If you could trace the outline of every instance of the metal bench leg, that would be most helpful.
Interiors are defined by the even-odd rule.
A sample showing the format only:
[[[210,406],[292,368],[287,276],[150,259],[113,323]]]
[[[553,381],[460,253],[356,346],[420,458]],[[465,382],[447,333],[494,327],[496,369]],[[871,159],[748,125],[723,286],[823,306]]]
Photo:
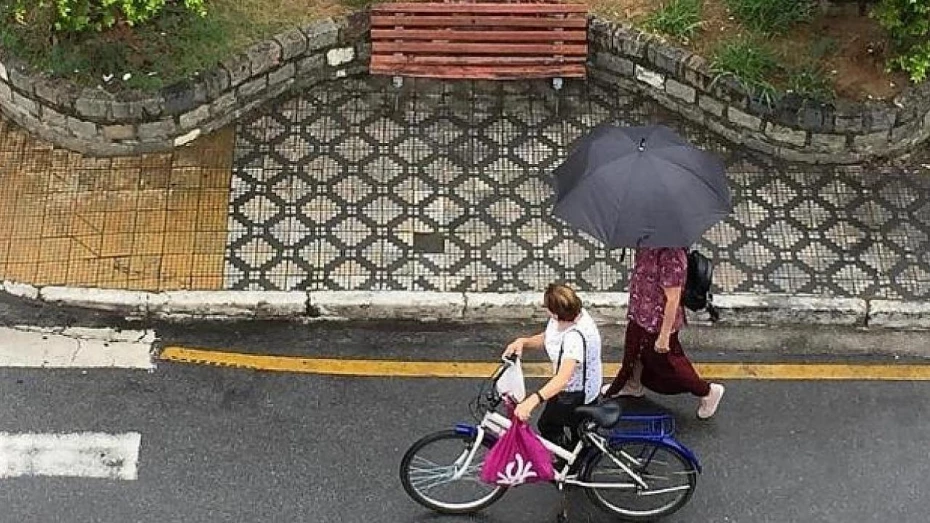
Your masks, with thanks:
[[[400,90],[402,87],[404,82],[404,78],[400,76],[392,76],[392,86],[396,89],[394,101],[394,110],[395,114],[399,109]]]
[[[553,87],[556,92],[556,101],[555,109],[556,115],[560,115],[560,97],[558,94],[561,90],[564,84],[563,78],[559,77],[552,78],[552,83]]]

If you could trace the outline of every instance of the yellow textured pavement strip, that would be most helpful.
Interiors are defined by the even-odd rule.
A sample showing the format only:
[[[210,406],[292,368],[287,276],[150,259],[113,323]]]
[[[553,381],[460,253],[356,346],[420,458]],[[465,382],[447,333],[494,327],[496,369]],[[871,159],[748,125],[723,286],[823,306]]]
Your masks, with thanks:
[[[228,203],[235,133],[231,126],[171,152],[112,158],[97,158],[57,148],[31,135],[0,115],[0,278],[38,285],[62,285],[144,290],[215,289],[222,288],[228,217]]]
[[[415,361],[292,357],[228,352],[171,346],[164,349],[160,355],[160,360],[224,366],[270,371],[346,376],[480,378],[489,376],[498,367],[496,362],[454,361]],[[788,380],[867,380],[922,381],[930,380],[930,365],[892,364],[794,363],[701,363],[695,365],[702,377],[709,379]],[[524,374],[529,377],[544,377],[550,374],[549,364],[538,362],[524,363]],[[618,364],[605,364],[604,376],[613,376],[618,369]]]

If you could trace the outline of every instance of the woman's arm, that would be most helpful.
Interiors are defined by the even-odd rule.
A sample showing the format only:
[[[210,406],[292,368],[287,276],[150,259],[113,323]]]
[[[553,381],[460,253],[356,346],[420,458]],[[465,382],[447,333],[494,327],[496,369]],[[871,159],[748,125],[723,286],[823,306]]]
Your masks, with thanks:
[[[669,347],[671,331],[677,317],[682,289],[682,287],[668,287],[663,289],[666,298],[666,302],[659,334],[655,347],[656,352],[664,353],[669,351]]]
[[[516,354],[517,356],[521,356],[524,349],[528,348],[531,349],[538,349],[543,347],[544,343],[544,332],[533,336],[521,338],[518,338],[508,345],[504,352],[504,356],[507,356],[511,354]]]
[[[554,376],[544,385],[537,392],[530,395],[516,407],[514,412],[517,417],[524,421],[528,420],[533,410],[544,401],[547,400],[561,392],[565,389],[569,382],[577,364],[576,360],[572,359],[566,358],[560,367],[558,373]]]

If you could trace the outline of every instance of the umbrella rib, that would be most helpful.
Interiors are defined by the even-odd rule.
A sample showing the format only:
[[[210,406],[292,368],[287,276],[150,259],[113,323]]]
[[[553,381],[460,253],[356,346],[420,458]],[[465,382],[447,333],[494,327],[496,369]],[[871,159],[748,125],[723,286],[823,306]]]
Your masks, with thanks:
[[[654,157],[655,159],[663,161],[675,166],[681,169],[686,172],[693,172],[689,167],[679,162],[673,160],[665,156],[659,158]],[[700,176],[695,176],[702,184],[710,190],[710,192],[720,197],[724,197],[725,195],[720,194],[713,185],[708,182],[707,180]],[[727,171],[724,168],[724,177]],[[678,147],[684,147],[683,145]],[[727,203],[730,204],[729,200]]]

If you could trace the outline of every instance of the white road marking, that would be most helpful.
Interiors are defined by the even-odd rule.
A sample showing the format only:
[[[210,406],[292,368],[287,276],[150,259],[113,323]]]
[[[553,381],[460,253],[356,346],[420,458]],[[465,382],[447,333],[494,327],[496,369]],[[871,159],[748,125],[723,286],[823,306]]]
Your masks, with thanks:
[[[98,478],[118,480],[136,480],[141,435],[136,432],[113,434],[91,432],[60,434],[27,433],[13,434],[0,432],[0,478],[12,478],[24,476],[52,476]]]
[[[79,368],[126,368],[153,369],[152,346],[155,334],[148,331],[125,331],[117,332],[110,329],[47,329],[31,327],[0,327],[0,367]]]

